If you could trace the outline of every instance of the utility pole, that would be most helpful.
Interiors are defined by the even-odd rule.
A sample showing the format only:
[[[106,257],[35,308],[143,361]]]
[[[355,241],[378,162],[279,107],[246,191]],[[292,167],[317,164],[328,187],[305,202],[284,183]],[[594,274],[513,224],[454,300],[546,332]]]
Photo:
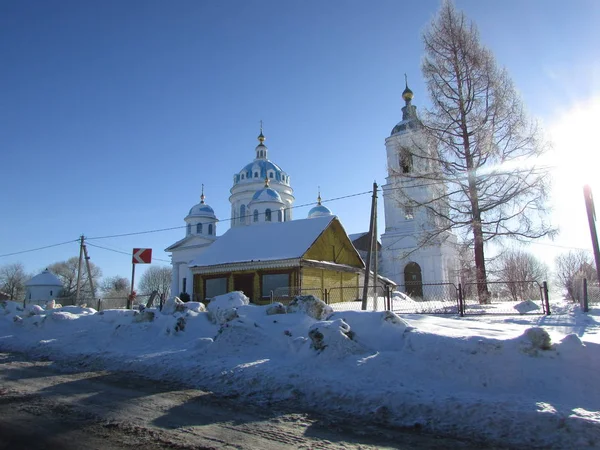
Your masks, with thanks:
[[[132,262],[132,271],[131,282],[130,295],[128,296],[127,305],[127,309],[131,309],[132,307],[133,296],[134,288],[135,268],[136,264]]]
[[[374,309],[377,310],[377,305],[378,295],[377,291],[378,283],[378,256],[377,245],[378,241],[377,236],[377,191],[378,187],[376,183],[374,183],[374,202],[373,225],[372,248],[373,254],[373,260],[374,282]]]
[[[373,184],[373,190],[371,210],[369,232],[369,249],[367,253],[366,267],[365,272],[364,281],[361,310],[367,310],[368,292],[368,287],[370,275],[371,263],[371,256],[373,248],[373,242],[374,236],[376,232],[376,215],[377,193],[377,185],[375,181]],[[375,239],[376,242],[376,236]]]
[[[77,277],[76,290],[76,304],[79,305],[80,295],[81,277],[82,261],[83,257],[84,239],[84,235],[80,235],[80,249],[78,267]]]
[[[85,256],[86,265],[88,276],[88,278],[90,285],[92,295],[92,299],[95,299],[95,292],[92,275],[90,267],[90,261],[89,263],[90,257],[88,256],[86,244],[83,245],[83,249]]]
[[[595,261],[597,276],[600,282],[600,252],[595,222],[596,219],[594,203],[591,188],[589,185],[585,185],[583,189],[584,191],[584,197],[588,218]]]

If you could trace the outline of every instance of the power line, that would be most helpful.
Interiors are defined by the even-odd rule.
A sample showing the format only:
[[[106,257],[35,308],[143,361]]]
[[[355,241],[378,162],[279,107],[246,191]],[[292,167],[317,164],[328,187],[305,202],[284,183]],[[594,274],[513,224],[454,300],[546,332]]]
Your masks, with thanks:
[[[182,225],[184,226],[179,226],[159,229],[149,230],[112,235],[100,236],[90,238],[86,236],[86,240],[93,240],[104,239],[137,235],[153,233],[165,231],[169,231],[179,229],[183,229],[187,227],[187,225]],[[366,191],[347,195],[330,199],[324,200],[320,203],[331,202],[363,195],[370,194],[372,193],[372,189],[368,191]],[[310,206],[316,205],[319,203],[317,202],[304,203],[306,204],[297,205],[287,208],[288,210]],[[235,220],[232,218],[231,218],[221,220],[219,218],[218,221],[223,223],[228,222]],[[265,213],[261,213],[261,215],[265,215]]]
[[[530,241],[529,244],[540,245],[554,247],[568,249],[576,250],[580,250],[590,252],[592,252],[592,249],[588,248],[584,248],[571,246],[567,246],[549,243],[542,242]]]
[[[72,240],[60,243],[50,245],[36,248],[32,249],[26,250],[10,253],[0,255],[0,257],[3,257],[16,255],[31,252],[37,251],[45,249],[59,246],[79,241],[79,239],[74,239],[76,240]]]
[[[92,240],[112,238],[121,237],[144,234],[154,233],[158,232],[175,230],[176,229],[181,229],[186,227],[186,225],[182,226],[179,226],[159,229],[149,230],[137,232],[133,232],[113,235],[102,236],[87,238],[86,236],[86,240]]]
[[[92,237],[85,237],[86,241],[130,236],[146,234],[183,229],[187,227],[187,225],[164,228],[118,234]],[[381,188],[382,193],[409,188],[425,187],[442,184],[453,183],[452,180],[443,180],[434,181],[427,183],[415,184],[411,184],[407,186],[399,186],[395,187]],[[74,240],[33,249],[16,252],[0,255],[1,257],[11,256],[41,250],[79,241],[79,239]],[[360,192],[334,198],[325,200],[320,203],[331,202],[364,195],[372,194],[372,190]],[[317,201],[293,206],[287,210],[317,205]],[[98,246],[98,248],[125,254],[130,254],[125,252]],[[232,221],[234,218],[219,220],[218,221],[223,223]],[[523,169],[518,171],[511,171],[510,173],[530,171],[532,169]],[[555,167],[556,166],[543,166],[539,168],[544,169]],[[505,174],[503,173],[487,174],[487,176],[500,175]],[[402,238],[389,246],[391,247]],[[575,247],[564,247],[569,248],[578,249]],[[93,244],[88,242],[89,246]],[[160,261],[171,262],[165,260]],[[261,213],[263,216],[265,213]]]
[[[132,256],[131,252],[127,252],[110,248],[90,243],[87,243],[87,245],[97,248],[117,253],[126,255],[130,257]],[[171,261],[166,260],[154,257],[151,259],[155,260],[170,263]]]

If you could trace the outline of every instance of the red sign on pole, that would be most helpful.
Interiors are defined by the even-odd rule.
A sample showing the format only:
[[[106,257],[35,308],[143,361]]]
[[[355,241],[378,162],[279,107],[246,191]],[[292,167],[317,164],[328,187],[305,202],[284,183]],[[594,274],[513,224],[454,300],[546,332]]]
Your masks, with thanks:
[[[134,248],[133,251],[132,264],[150,264],[152,257],[152,248]]]

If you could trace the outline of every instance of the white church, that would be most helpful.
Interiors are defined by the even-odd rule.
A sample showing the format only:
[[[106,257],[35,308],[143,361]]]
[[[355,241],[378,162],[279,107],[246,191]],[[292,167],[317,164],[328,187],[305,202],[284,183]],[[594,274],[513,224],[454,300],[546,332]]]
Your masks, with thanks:
[[[411,206],[411,199],[422,201],[434,195],[427,186],[417,185],[413,180],[415,172],[427,170],[426,158],[419,158],[419,152],[427,151],[416,109],[412,103],[413,93],[407,86],[402,95],[406,105],[402,108],[402,120],[394,127],[390,136],[385,139],[388,173],[383,190],[385,217],[385,232],[380,236],[381,244],[379,272],[399,285],[400,289],[415,297],[423,297],[423,284],[455,281],[457,259],[456,236],[448,232],[427,247],[419,248],[419,234],[432,227],[426,212]],[[269,226],[268,223],[293,221],[294,198],[290,176],[270,159],[261,125],[254,159],[234,174],[229,200],[231,205],[230,227]],[[186,226],[186,236],[165,249],[171,256],[173,270],[171,292],[175,295],[185,292],[193,296],[193,262],[218,239],[217,232],[218,219],[213,210],[205,201],[203,186],[200,202],[192,207],[184,219]],[[309,211],[308,218],[332,215],[331,211],[322,204],[319,196],[317,205]]]

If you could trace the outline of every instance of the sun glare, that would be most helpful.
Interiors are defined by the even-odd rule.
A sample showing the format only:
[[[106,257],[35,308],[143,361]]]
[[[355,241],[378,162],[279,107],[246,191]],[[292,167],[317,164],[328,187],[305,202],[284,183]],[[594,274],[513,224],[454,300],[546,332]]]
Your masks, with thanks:
[[[598,128],[600,124],[600,97],[596,97],[588,101],[575,105],[568,110],[563,112],[549,128],[549,135],[553,145],[551,156],[555,181],[555,192],[559,200],[567,193],[571,194],[576,190],[579,194],[585,184],[590,184],[598,199],[600,196],[600,144],[598,140]]]
[[[582,187],[587,184],[591,186],[596,210],[600,210],[600,147],[597,137],[600,120],[600,97],[595,97],[585,102],[579,103],[557,115],[556,119],[547,129],[553,148],[547,161],[552,167],[552,185],[551,200],[553,223],[561,229],[557,242],[567,247],[589,248],[590,244],[588,223]]]

